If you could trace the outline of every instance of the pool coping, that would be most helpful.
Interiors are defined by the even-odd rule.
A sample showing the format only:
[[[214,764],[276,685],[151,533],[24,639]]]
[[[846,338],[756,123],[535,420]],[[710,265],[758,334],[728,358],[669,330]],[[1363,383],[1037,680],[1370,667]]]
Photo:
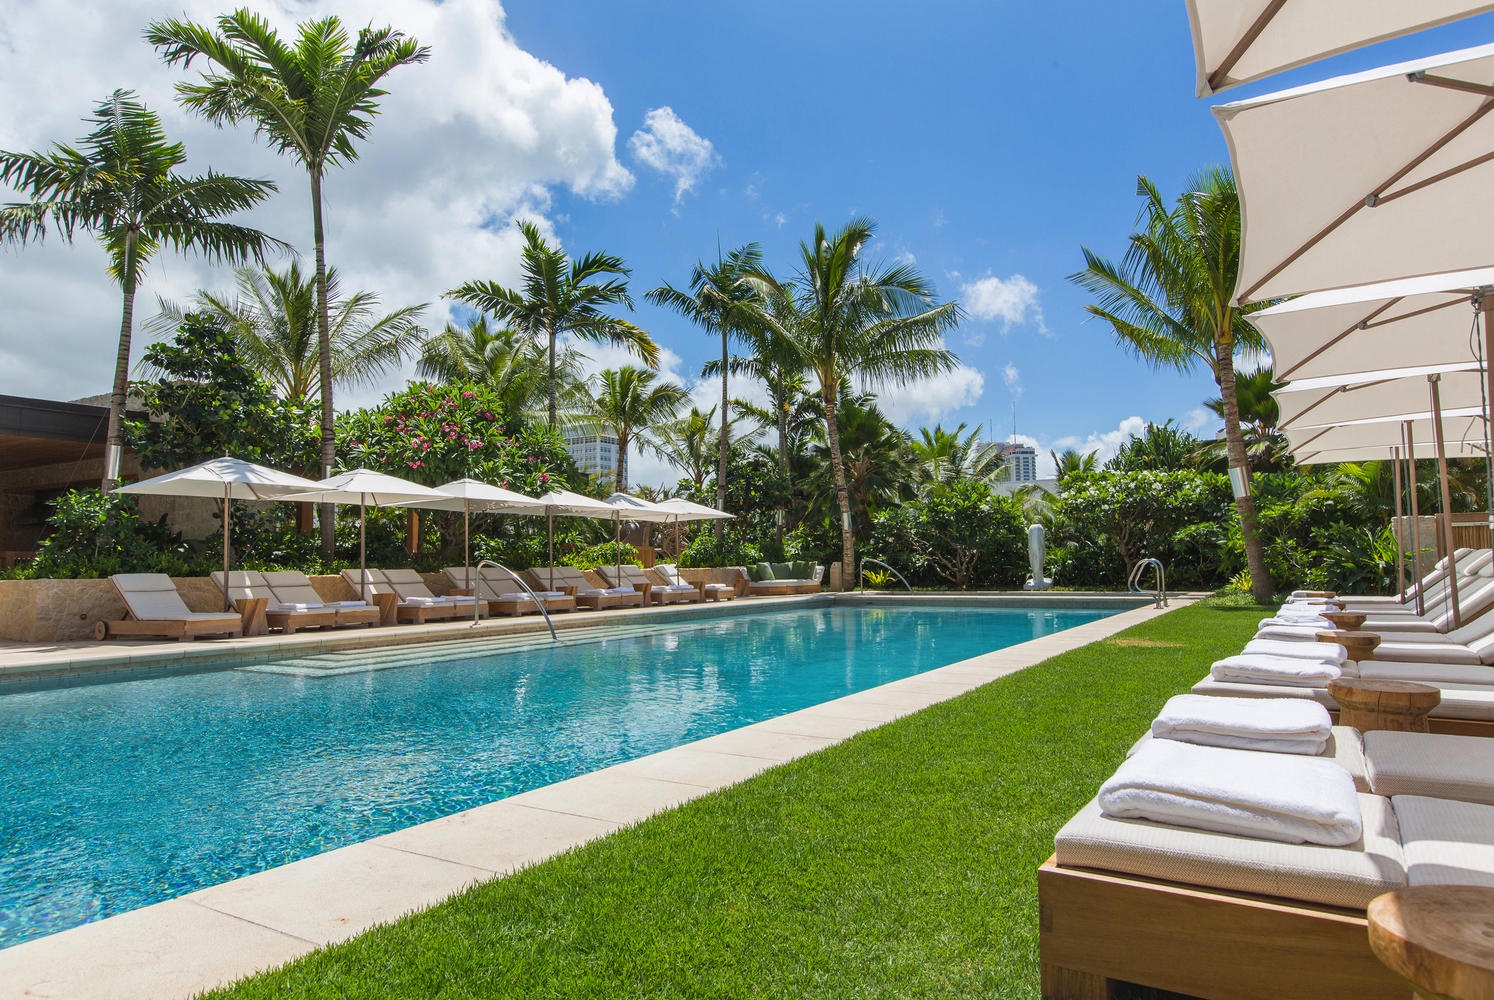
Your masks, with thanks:
[[[106,995],[117,1000],[171,1000],[232,982],[435,904],[476,883],[503,876],[790,761],[971,690],[1053,656],[1095,642],[1173,609],[1136,608],[771,719],[519,794],[455,814],[0,950],[0,982],[9,983],[6,994],[40,998]],[[826,594],[782,601],[824,604]],[[1173,597],[1174,608],[1202,595]],[[766,609],[770,598],[751,602]]]

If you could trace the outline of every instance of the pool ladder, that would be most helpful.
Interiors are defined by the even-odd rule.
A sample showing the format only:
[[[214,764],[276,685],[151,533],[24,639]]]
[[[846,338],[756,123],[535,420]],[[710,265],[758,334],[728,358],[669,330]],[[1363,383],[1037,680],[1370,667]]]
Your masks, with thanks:
[[[532,589],[512,570],[490,559],[481,559],[476,566],[476,575],[473,588],[475,598],[473,628],[478,625],[482,601],[480,597],[481,585],[481,569],[486,565],[500,570],[509,575],[535,602],[545,620],[554,641],[558,642],[558,637],[549,612],[544,603]]]
[[[858,580],[860,587],[860,591],[864,593],[865,585],[865,573],[867,564],[871,563],[885,568],[900,580],[911,594],[911,587],[909,583],[895,568],[880,560],[872,558],[863,558],[860,565],[860,570],[858,574]]]
[[[1166,594],[1165,570],[1161,560],[1154,558],[1147,558],[1138,562],[1131,571],[1127,584],[1129,592],[1137,594],[1147,594],[1155,598],[1155,608],[1160,609],[1169,605]],[[1139,585],[1146,568],[1153,568],[1155,572],[1154,580],[1155,590],[1144,589]]]

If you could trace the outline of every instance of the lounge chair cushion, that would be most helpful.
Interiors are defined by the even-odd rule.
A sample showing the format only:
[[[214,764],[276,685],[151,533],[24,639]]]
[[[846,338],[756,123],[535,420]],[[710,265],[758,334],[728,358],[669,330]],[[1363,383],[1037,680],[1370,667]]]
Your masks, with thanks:
[[[1253,893],[1342,907],[1363,908],[1376,896],[1407,884],[1395,816],[1387,799],[1362,793],[1358,796],[1364,832],[1360,842],[1344,847],[1282,843],[1163,825],[1141,820],[1112,819],[1101,815],[1097,801],[1091,801],[1059,831],[1055,839],[1056,859],[1061,866],[1105,870],[1230,891]]]
[[[1411,795],[1450,799],[1494,805],[1494,740],[1478,737],[1382,731],[1364,733],[1365,762],[1372,789],[1379,795]]]
[[[1494,806],[1412,795],[1402,795],[1391,798],[1400,828],[1409,885],[1438,885],[1457,884],[1494,886]]]
[[[1446,682],[1469,684],[1485,684],[1494,685],[1494,667],[1481,664],[1446,664],[1413,662],[1367,660],[1358,663],[1359,677],[1367,679],[1398,680],[1437,684]]]

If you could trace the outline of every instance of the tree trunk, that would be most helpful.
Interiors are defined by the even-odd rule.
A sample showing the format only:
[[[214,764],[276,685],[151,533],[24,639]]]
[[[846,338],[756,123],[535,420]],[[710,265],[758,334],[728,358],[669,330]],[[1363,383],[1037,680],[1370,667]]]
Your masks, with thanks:
[[[1233,364],[1233,343],[1216,340],[1217,369],[1225,427],[1228,462],[1230,468],[1239,470],[1244,482],[1248,485],[1250,481],[1249,465],[1241,428]],[[1260,604],[1268,604],[1274,592],[1274,587],[1265,563],[1263,546],[1259,536],[1253,495],[1247,494],[1235,498],[1251,582],[1252,597]]]
[[[620,432],[617,437],[617,459],[615,473],[615,491],[621,493],[626,491],[624,479],[625,475],[626,454],[629,443],[629,435]]]
[[[788,488],[789,478],[788,433],[788,402],[786,394],[784,398],[776,401],[779,448],[779,465],[785,487],[787,491],[781,502],[782,519],[777,523],[777,540],[781,548],[784,542],[785,528],[792,504],[793,491]]]
[[[106,438],[105,465],[101,481],[101,491],[106,492],[112,488],[117,480],[111,475],[108,460],[109,454],[122,454],[123,420],[127,400],[129,381],[129,362],[131,350],[135,286],[131,277],[133,270],[129,265],[128,257],[133,251],[134,233],[126,237],[131,246],[126,249],[127,262],[121,326],[109,409]]]
[[[841,517],[842,555],[841,589],[848,590],[854,585],[856,575],[854,565],[854,538],[852,530],[846,526],[851,511],[845,471],[842,463],[836,407],[836,389],[833,383],[823,383],[822,395],[825,403],[827,438],[830,454],[835,492]]]
[[[322,207],[322,177],[319,169],[311,169],[310,174],[312,205],[319,364],[319,385],[321,409],[321,454],[322,478],[330,478],[335,461],[335,418],[332,373],[329,312],[327,298],[324,234]],[[324,558],[330,560],[335,554],[335,504],[323,503],[319,510],[321,544]]]
[[[728,413],[729,405],[728,382],[728,372],[729,354],[727,325],[723,322],[721,326],[722,350],[722,382],[721,423],[718,448],[717,495],[717,508],[725,512],[726,500],[726,473],[728,442]],[[718,518],[713,525],[715,536],[718,542],[724,538],[724,521]]]
[[[548,424],[551,429],[555,429],[557,417],[557,363],[556,354],[557,332],[552,328],[547,331],[548,335]]]

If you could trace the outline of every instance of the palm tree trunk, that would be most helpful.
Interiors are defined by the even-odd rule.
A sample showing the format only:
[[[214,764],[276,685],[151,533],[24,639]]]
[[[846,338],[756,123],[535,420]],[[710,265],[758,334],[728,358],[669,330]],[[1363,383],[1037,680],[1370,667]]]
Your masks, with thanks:
[[[1216,340],[1217,368],[1225,426],[1228,463],[1231,468],[1240,470],[1244,482],[1249,485],[1249,465],[1241,428],[1233,364],[1233,343]],[[1275,590],[1265,563],[1263,547],[1258,531],[1256,512],[1253,496],[1248,493],[1235,498],[1251,581],[1252,596],[1258,603],[1267,604]]]
[[[626,432],[620,432],[617,437],[617,459],[615,473],[615,483],[614,488],[617,493],[625,492],[625,484],[624,480],[625,474],[626,454],[630,438]]]
[[[841,590],[849,589],[855,575],[854,564],[854,539],[852,530],[846,526],[851,510],[845,471],[842,462],[836,406],[836,391],[833,383],[822,383],[822,394],[826,409],[826,427],[836,499],[841,516],[842,558]]]
[[[788,402],[786,397],[776,401],[779,449],[779,464],[785,488],[789,481],[788,430]],[[782,499],[782,519],[777,522],[777,540],[780,547],[784,544],[785,524],[788,518],[793,494],[791,488]]]
[[[127,277],[124,289],[122,317],[115,372],[110,401],[106,439],[105,466],[101,479],[101,492],[108,492],[116,481],[109,466],[109,455],[122,453],[123,420],[127,399],[129,383],[128,373],[131,349],[135,285],[132,277]],[[126,260],[132,255],[132,247],[126,250]],[[126,239],[133,245],[134,236],[132,232]],[[128,269],[126,274],[132,274],[132,269]]]
[[[721,327],[722,349],[722,387],[721,422],[718,449],[717,509],[725,511],[727,453],[728,449],[728,411],[729,405],[728,382],[728,371],[729,355],[727,326],[723,323]],[[714,524],[714,532],[718,543],[724,536],[724,522],[718,519]]]
[[[324,233],[322,206],[321,171],[314,168],[310,171],[312,205],[319,362],[319,386],[321,409],[321,462],[323,478],[330,478],[335,460],[335,417],[332,379],[329,313],[327,299]],[[321,547],[325,559],[332,559],[335,548],[335,505],[324,502],[319,509]]]
[[[551,429],[555,429],[557,417],[557,360],[556,356],[557,334],[552,327],[548,332],[548,424]]]

